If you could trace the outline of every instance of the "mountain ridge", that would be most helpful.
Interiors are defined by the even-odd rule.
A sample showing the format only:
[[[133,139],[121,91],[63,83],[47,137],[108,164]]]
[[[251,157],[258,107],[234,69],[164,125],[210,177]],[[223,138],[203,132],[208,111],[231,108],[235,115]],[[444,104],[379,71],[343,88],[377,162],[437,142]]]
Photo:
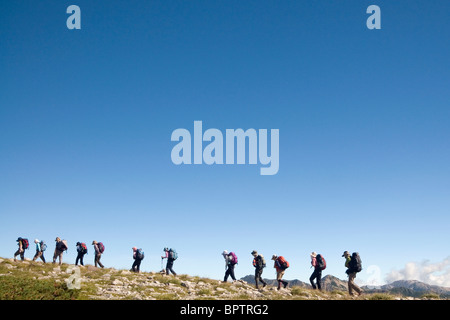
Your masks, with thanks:
[[[434,294],[446,299],[450,298],[450,288],[436,285],[432,285],[416,280],[398,280],[391,283],[379,286],[372,286],[364,285],[360,287],[367,293],[375,293],[398,294],[407,297],[414,297],[416,298],[428,294]],[[322,278],[322,289],[326,291],[331,291],[336,290],[343,291],[347,291],[348,288],[347,281],[338,278],[332,275],[327,275]],[[311,284],[297,279],[288,280],[290,286],[299,286],[303,288],[312,288]],[[240,279],[252,284],[255,284],[254,275],[248,275],[241,278]],[[277,279],[271,279],[263,278],[268,284],[276,286],[277,284]]]
[[[381,292],[367,293],[357,297],[350,296],[346,289],[346,282],[330,275],[325,277],[323,283],[323,291],[310,289],[309,285],[301,281],[290,281],[290,286],[277,290],[276,286],[270,284],[264,288],[256,289],[252,282],[253,276],[246,276],[248,282],[241,279],[233,282],[226,282],[195,276],[180,274],[176,276],[163,274],[159,272],[144,272],[136,273],[129,270],[110,268],[97,268],[92,265],[80,266],[65,263],[57,264],[26,261],[18,261],[0,258],[0,300],[173,300],[355,300],[444,300],[439,294],[425,296],[407,297],[399,293],[394,294]]]

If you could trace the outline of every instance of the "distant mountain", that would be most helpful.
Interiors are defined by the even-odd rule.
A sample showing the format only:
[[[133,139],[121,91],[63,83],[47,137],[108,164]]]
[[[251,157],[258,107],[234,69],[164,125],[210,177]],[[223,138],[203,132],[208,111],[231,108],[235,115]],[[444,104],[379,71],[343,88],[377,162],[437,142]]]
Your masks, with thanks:
[[[443,298],[450,298],[450,288],[427,284],[416,280],[400,280],[384,285],[375,287],[365,286],[362,287],[366,292],[371,293],[383,292],[399,294],[406,296],[419,297],[425,294],[436,294]]]
[[[450,299],[450,288],[431,285],[415,280],[400,280],[384,285],[375,287],[373,286],[362,286],[362,289],[367,293],[386,293],[405,296],[406,297],[420,297],[426,294],[434,294],[438,295],[442,298],[446,299]],[[327,275],[322,278],[322,289],[326,291],[342,291],[347,292],[348,289],[347,280],[342,280],[332,275]],[[297,279],[293,280],[289,280],[289,287],[298,286],[305,288],[311,288],[310,284]],[[248,275],[240,279],[250,284],[255,284],[254,275]],[[277,286],[277,281],[274,279],[263,279],[269,284],[267,285]]]
[[[327,291],[339,290],[342,291],[347,291],[347,282],[339,279],[331,275],[327,275],[321,279],[322,288]],[[305,288],[311,288],[311,284],[302,281],[297,279],[292,280],[288,280],[289,284],[289,287],[297,286]],[[254,275],[248,275],[240,279],[250,284],[255,284]],[[269,285],[273,286],[277,286],[277,279],[271,279],[263,278],[265,282]]]
[[[306,288],[311,287],[311,285],[296,279],[294,280],[288,280],[289,283],[289,287],[296,286],[298,286]],[[246,276],[241,278],[240,280],[242,280],[250,284],[255,285],[255,282],[254,275],[248,275]],[[277,286],[277,280],[275,279],[271,279],[263,278],[264,281],[270,286]]]

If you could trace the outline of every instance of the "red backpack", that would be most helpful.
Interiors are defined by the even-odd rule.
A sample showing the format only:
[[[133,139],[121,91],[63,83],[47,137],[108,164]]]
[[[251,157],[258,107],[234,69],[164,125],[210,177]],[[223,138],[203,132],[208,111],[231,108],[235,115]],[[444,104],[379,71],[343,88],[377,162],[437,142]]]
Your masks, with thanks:
[[[326,262],[324,257],[320,254],[319,253],[316,257],[317,269],[318,267],[321,271],[322,270],[326,269]]]
[[[278,264],[281,269],[284,270],[288,268],[289,268],[289,264],[287,260],[282,256],[281,256],[277,258]]]
[[[102,253],[104,252],[105,248],[105,247],[102,242],[100,242],[96,245],[98,245],[99,252]]]
[[[29,243],[28,239],[24,238],[22,238],[22,245],[23,249],[28,249],[29,247]]]

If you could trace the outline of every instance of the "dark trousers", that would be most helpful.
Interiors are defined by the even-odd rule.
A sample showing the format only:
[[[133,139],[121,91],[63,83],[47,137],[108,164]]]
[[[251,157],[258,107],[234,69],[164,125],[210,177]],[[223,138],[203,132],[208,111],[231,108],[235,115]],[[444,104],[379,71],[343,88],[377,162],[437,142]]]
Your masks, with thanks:
[[[78,252],[78,254],[76,258],[75,265],[78,265],[78,262],[82,265],[84,266],[83,257],[84,259],[84,253],[80,252]]]
[[[98,264],[101,268],[104,268],[104,265],[100,262],[101,256],[100,252],[95,254],[95,258],[94,263],[96,268]]]
[[[229,264],[228,263],[228,267],[225,273],[224,280],[225,283],[230,275],[233,280],[236,280],[234,273],[234,269],[235,265]]]
[[[132,271],[135,272],[139,272],[140,270],[140,265],[142,260],[140,259],[138,259],[136,258],[133,263],[132,266]]]
[[[262,274],[263,270],[262,268],[260,269],[256,268],[255,271],[255,278],[256,288],[258,288],[258,282],[261,282],[265,288],[266,285],[266,283],[262,278]]]
[[[168,259],[166,267],[166,274],[169,275],[169,271],[172,272],[173,275],[176,275],[176,273],[173,269],[173,266],[174,260],[169,258]]]
[[[23,262],[24,258],[24,255],[25,251],[24,249],[21,253],[19,248],[15,253],[14,256],[14,260],[16,260],[16,256],[19,255],[20,255],[20,257]]]
[[[33,257],[33,261],[34,261],[38,258],[39,258],[45,263],[46,261],[45,260],[44,253],[41,251],[36,250],[35,256]]]
[[[318,269],[315,269],[311,276],[309,280],[310,280],[311,286],[312,284],[313,289],[316,289],[316,286],[314,282],[314,279],[317,279],[317,287],[320,291],[321,289],[321,284],[322,270]]]

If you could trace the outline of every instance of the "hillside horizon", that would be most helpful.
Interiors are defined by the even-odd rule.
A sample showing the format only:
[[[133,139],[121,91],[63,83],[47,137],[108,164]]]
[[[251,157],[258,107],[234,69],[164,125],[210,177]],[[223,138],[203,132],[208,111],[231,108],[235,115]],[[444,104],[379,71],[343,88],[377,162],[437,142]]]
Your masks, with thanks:
[[[253,275],[248,275],[234,282],[228,282],[184,274],[180,274],[176,276],[162,274],[158,272],[145,272],[135,273],[125,269],[105,268],[97,268],[91,265],[80,266],[76,268],[71,264],[57,264],[26,261],[17,261],[0,258],[0,300],[69,299],[73,300],[96,299],[179,300],[196,300],[200,299],[213,300],[258,300],[263,299],[276,300],[280,299],[289,300],[346,300],[350,299],[367,300],[441,300],[450,298],[450,289],[436,286],[432,287],[418,281],[397,281],[379,289],[371,289],[363,286],[364,294],[358,297],[352,297],[347,293],[347,282],[331,275],[323,277],[323,291],[313,290],[310,285],[298,280],[290,280],[289,286],[285,289],[277,290],[272,280],[267,279],[268,284],[265,288],[255,289]],[[72,284],[72,279],[77,272],[80,286],[79,290],[73,290],[68,286]],[[52,293],[48,295],[46,287]]]

